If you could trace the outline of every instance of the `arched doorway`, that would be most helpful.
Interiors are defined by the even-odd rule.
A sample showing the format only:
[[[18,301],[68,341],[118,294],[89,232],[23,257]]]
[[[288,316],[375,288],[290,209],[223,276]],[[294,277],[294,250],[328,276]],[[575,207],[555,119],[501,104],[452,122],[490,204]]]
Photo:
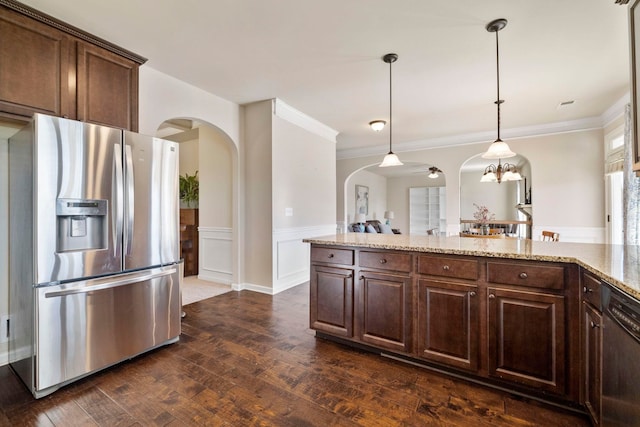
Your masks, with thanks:
[[[531,200],[531,166],[527,158],[521,155],[501,160],[489,160],[482,158],[480,153],[466,160],[460,168],[460,206],[461,232],[475,223],[474,214],[478,206],[483,206],[487,208],[495,220],[495,227],[504,229],[506,234],[522,238],[531,238],[532,215],[533,215]],[[522,179],[510,181],[506,180],[483,182],[481,180],[487,171],[495,171],[499,164],[502,173],[512,165],[519,174]]]
[[[345,226],[343,231],[348,231],[349,225],[355,221],[357,211],[362,209],[357,200],[358,190],[367,192],[367,200],[366,219],[386,222],[385,212],[393,211],[392,227],[404,234],[427,234],[427,230],[437,229],[437,232],[446,232],[446,222],[445,207],[446,197],[444,190],[446,179],[444,173],[434,165],[423,163],[407,162],[402,166],[380,168],[378,163],[362,167],[353,172],[345,179],[343,192],[344,196],[343,204],[344,208],[343,216]],[[430,218],[427,214],[429,210],[429,191],[433,192],[436,189],[443,194],[437,198],[437,218]],[[419,197],[418,193],[426,193],[428,198],[417,201]],[[430,179],[431,167],[436,169],[435,176]],[[410,197],[412,193],[416,193],[413,204]],[[430,225],[432,219],[434,224]]]
[[[237,223],[238,213],[237,205],[238,195],[238,161],[237,148],[227,134],[214,125],[195,118],[173,118],[164,122],[159,126],[156,136],[175,141],[180,143],[180,175],[193,175],[197,172],[199,180],[199,192],[197,230],[198,269],[195,273],[199,279],[230,286],[237,282],[236,272],[238,264],[237,239],[238,231]]]

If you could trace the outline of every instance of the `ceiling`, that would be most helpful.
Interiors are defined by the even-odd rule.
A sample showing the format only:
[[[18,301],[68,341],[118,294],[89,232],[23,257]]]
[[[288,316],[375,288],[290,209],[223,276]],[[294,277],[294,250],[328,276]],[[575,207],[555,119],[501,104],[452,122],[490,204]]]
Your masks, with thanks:
[[[616,5],[614,0],[404,0],[398,3],[387,0],[195,0],[167,1],[147,0],[21,0],[28,5],[150,59],[146,65],[236,103],[243,104],[276,97],[309,116],[338,131],[338,155],[363,150],[386,153],[389,141],[388,127],[376,134],[367,125],[373,119],[389,119],[389,66],[380,58],[391,51],[400,55],[393,67],[393,131],[394,151],[400,152],[422,141],[443,141],[454,144],[458,135],[480,135],[475,140],[495,140],[496,116],[495,34],[485,31],[485,25],[495,18],[507,18],[508,26],[500,32],[500,63],[503,130],[537,126],[599,116],[629,92],[627,7]],[[570,107],[557,108],[560,102],[575,100]]]

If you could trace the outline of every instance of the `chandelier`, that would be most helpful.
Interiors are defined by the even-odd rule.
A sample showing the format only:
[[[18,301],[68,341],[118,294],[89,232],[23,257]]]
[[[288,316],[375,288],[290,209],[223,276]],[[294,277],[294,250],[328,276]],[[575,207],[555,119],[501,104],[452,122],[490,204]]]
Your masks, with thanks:
[[[496,166],[492,164],[488,166],[485,170],[480,182],[495,182],[500,183],[504,181],[515,181],[522,180],[522,177],[518,171],[515,165],[508,163],[502,164],[500,159],[498,159],[498,165]]]

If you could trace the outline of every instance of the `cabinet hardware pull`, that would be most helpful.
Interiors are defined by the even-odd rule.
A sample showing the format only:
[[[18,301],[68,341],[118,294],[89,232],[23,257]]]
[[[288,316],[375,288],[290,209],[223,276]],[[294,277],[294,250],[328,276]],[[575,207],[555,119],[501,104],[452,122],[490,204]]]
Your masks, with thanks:
[[[364,280],[365,278],[364,274],[363,276],[362,274],[360,277],[361,280]]]
[[[525,279],[529,277],[528,276],[526,272],[523,272],[519,274],[519,276],[521,279]]]
[[[468,294],[472,297],[476,296],[476,292],[474,291],[472,291]]]
[[[598,328],[601,326],[597,324],[592,321],[590,321],[590,324],[591,328]]]
[[[586,286],[583,287],[583,292],[586,293],[592,293],[593,291],[593,289],[589,288]]]
[[[348,279],[349,279],[353,277],[353,276],[354,275],[350,274],[345,277]]]
[[[448,265],[444,265],[443,268],[443,270],[448,271],[450,270],[450,267]]]
[[[495,295],[493,294],[489,294],[489,299],[494,299],[495,297]]]
[[[334,258],[334,254],[332,253],[331,252],[328,256],[328,258]]]
[[[380,259],[380,264],[386,264],[387,262],[387,260],[383,258],[384,259]]]

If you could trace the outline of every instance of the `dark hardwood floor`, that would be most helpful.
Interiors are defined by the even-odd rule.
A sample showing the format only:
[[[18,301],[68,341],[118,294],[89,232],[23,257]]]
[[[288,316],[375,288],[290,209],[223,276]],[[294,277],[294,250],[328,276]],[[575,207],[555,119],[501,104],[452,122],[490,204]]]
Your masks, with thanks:
[[[272,297],[247,291],[231,292],[187,306],[180,342],[149,353],[72,384],[45,398],[34,400],[7,365],[0,368],[0,426],[152,425],[173,426],[196,425],[247,426],[410,426],[589,426],[585,417],[494,390],[316,338],[308,326],[308,285],[302,285]]]

